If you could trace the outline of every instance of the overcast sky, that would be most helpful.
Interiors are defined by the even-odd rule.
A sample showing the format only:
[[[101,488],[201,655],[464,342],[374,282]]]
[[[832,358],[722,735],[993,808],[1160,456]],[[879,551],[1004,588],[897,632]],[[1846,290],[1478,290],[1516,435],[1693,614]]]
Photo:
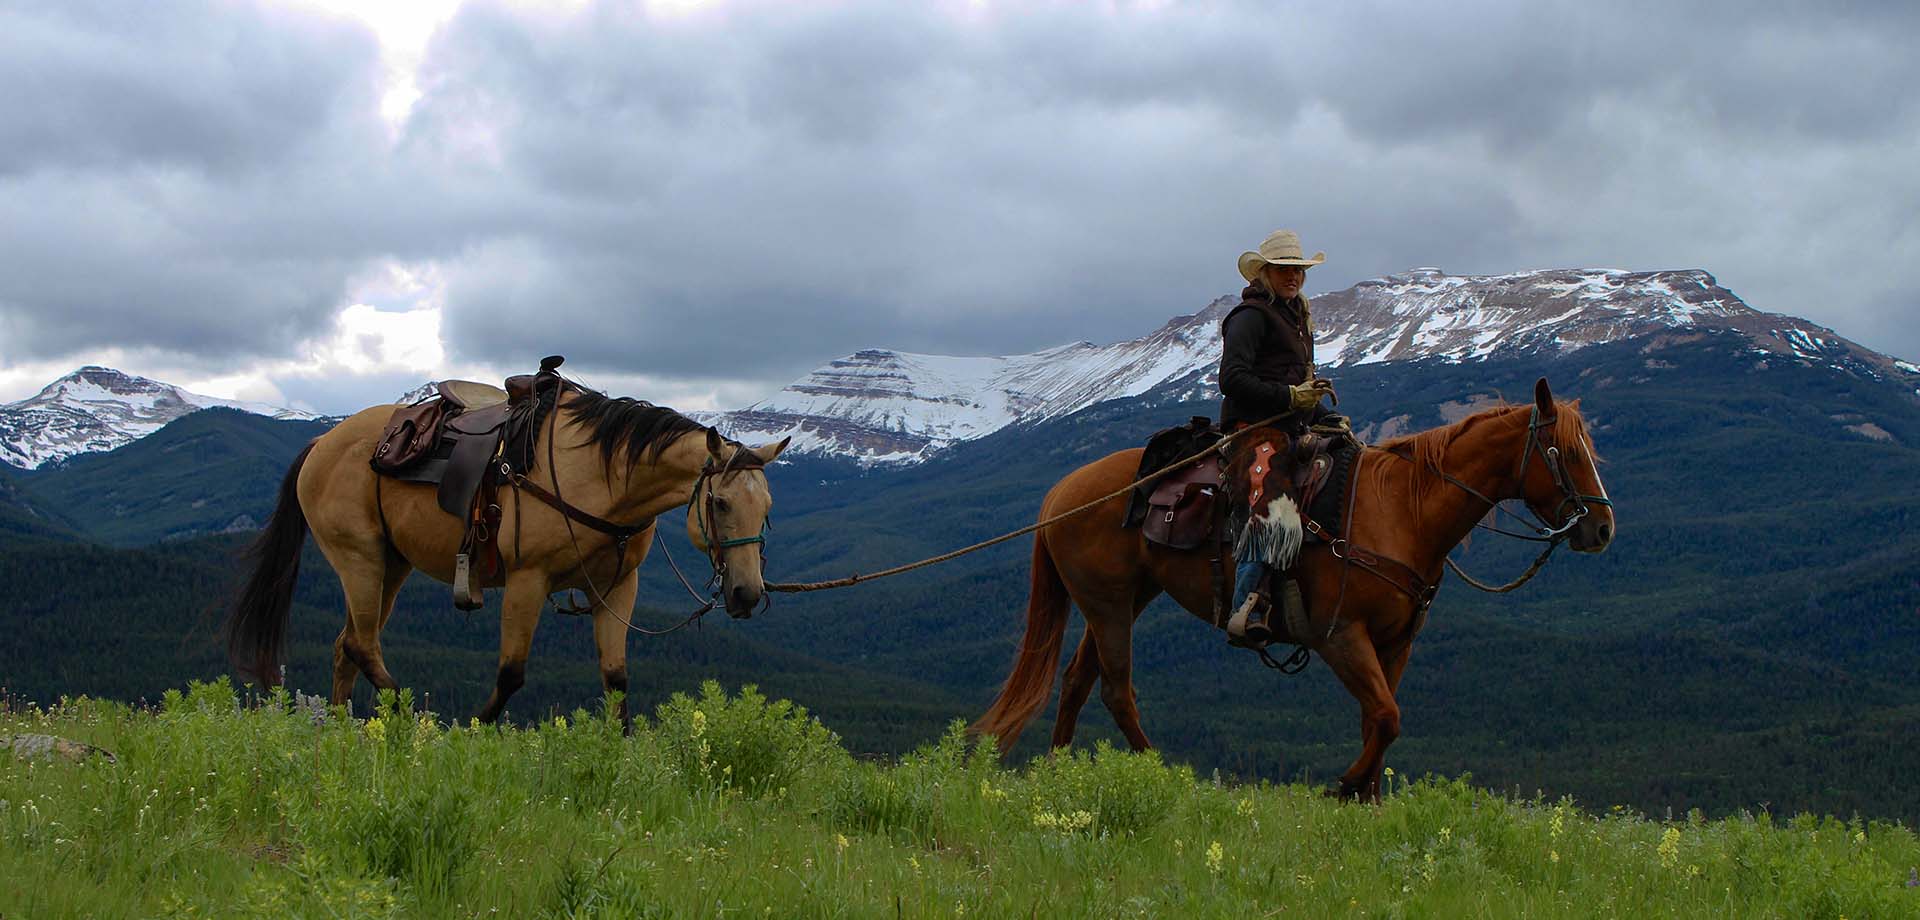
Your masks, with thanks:
[[[1556,267],[1705,268],[1759,309],[1803,315],[1875,349],[1920,359],[1920,4],[1811,2],[1185,3],[906,2],[246,3],[0,0],[0,400],[20,399],[81,363],[104,363],[210,393],[340,412],[387,400],[430,376],[522,372],[555,351],[586,381],[685,408],[737,408],[833,358],[867,346],[952,354],[1006,354],[1135,337],[1239,287],[1234,257],[1283,225],[1329,256],[1309,277],[1309,294],[1421,265],[1459,274]]]

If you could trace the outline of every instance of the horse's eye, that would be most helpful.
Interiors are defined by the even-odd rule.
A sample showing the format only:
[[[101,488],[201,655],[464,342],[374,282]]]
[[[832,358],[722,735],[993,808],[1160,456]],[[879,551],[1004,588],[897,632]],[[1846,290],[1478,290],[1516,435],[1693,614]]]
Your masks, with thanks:
[[[715,497],[714,504],[716,510],[724,512],[730,510],[730,503],[727,499]]]

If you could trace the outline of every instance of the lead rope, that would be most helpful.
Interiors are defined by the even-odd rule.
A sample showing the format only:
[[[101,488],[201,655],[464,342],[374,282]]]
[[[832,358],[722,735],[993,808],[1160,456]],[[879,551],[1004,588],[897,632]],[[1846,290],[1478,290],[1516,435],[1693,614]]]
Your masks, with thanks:
[[[767,583],[764,587],[769,591],[788,593],[807,592],[845,587],[902,573],[953,559],[1041,529],[1056,523],[1079,515],[1107,502],[1125,495],[1134,489],[1218,451],[1221,447],[1258,428],[1266,427],[1291,414],[1291,410],[1258,421],[1238,431],[1224,436],[1204,450],[1174,462],[1123,488],[1070,510],[1008,533],[936,556],[873,573],[853,575],[829,581],[804,583]]]

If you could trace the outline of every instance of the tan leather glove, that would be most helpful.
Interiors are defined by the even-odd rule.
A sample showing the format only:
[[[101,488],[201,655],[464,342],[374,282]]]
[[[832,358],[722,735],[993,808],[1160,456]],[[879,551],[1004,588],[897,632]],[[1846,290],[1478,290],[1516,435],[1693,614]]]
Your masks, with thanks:
[[[1290,387],[1291,409],[1295,411],[1303,411],[1313,409],[1322,398],[1330,398],[1333,405],[1337,405],[1338,400],[1331,382],[1322,378],[1313,380],[1309,383]]]

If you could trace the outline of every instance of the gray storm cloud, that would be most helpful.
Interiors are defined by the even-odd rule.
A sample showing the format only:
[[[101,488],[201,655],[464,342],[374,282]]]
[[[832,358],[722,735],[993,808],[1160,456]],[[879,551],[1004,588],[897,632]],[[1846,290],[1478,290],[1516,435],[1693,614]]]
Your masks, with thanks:
[[[0,358],[118,345],[158,347],[213,362],[269,356],[327,328],[353,281],[382,260],[435,262],[445,282],[445,334],[453,357],[518,367],[551,350],[609,371],[778,383],[856,347],[996,354],[1138,334],[1239,285],[1233,258],[1276,226],[1293,226],[1331,258],[1309,281],[1319,291],[1422,264],[1464,273],[1558,266],[1706,267],[1758,307],[1802,314],[1896,355],[1920,356],[1912,315],[1920,262],[1912,152],[1920,147],[1920,70],[1905,43],[1920,21],[1912,5],[1390,4],[971,8],[860,1],[845,4],[725,3],[684,16],[651,16],[644,6],[595,2],[568,13],[471,3],[432,38],[418,80],[423,96],[395,134],[379,119],[379,48],[366,29],[289,9],[228,4],[7,7],[0,15],[0,80],[36,89],[0,98]]]

